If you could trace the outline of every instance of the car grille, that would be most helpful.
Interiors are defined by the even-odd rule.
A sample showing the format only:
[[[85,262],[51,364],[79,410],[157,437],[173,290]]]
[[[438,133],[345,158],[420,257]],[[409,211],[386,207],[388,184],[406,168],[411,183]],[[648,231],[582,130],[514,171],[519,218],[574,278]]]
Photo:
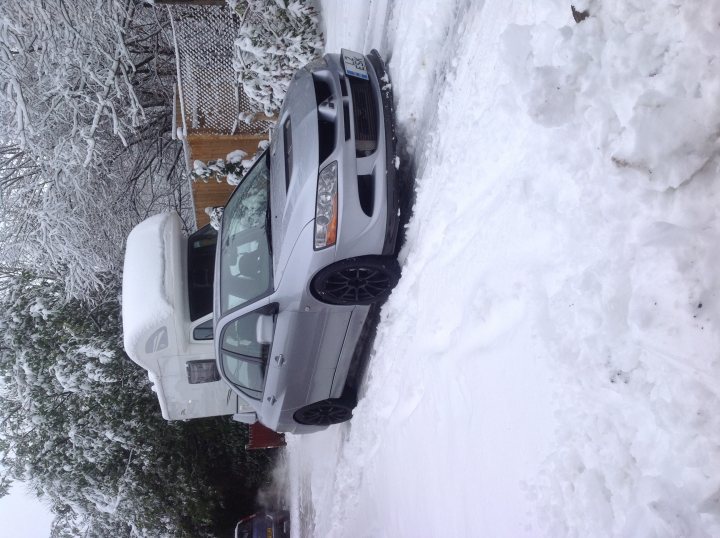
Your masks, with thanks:
[[[377,114],[370,83],[365,81],[349,77],[350,81],[351,91],[353,103],[353,112],[355,131],[355,135],[356,153],[358,157],[366,156],[374,152],[377,146],[377,133],[378,129],[377,120]]]

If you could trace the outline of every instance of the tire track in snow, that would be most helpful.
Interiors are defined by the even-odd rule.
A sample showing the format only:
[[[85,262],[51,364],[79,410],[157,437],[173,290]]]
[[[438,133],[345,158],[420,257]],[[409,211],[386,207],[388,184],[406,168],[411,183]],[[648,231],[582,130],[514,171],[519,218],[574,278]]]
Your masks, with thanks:
[[[504,506],[489,490],[507,480],[514,485],[501,487],[499,496],[509,502],[521,495],[515,487],[516,470],[503,477],[495,448],[486,445],[494,435],[508,442],[507,423],[520,422],[533,413],[518,406],[519,394],[538,394],[527,377],[521,379],[512,358],[525,350],[503,345],[494,360],[481,350],[499,339],[525,341],[531,337],[517,329],[525,317],[524,304],[511,291],[491,292],[493,282],[501,290],[513,284],[501,278],[488,284],[477,270],[493,248],[501,248],[507,233],[499,233],[495,241],[482,247],[484,238],[476,229],[478,207],[492,205],[499,222],[509,213],[506,203],[490,204],[517,187],[501,180],[503,171],[514,155],[494,142],[500,161],[483,184],[478,171],[468,164],[482,144],[491,142],[481,122],[498,97],[491,81],[497,58],[488,53],[496,46],[508,6],[496,6],[488,14],[484,3],[460,1],[438,7],[436,2],[423,1],[394,3],[388,29],[388,50],[400,131],[417,163],[418,201],[403,256],[409,260],[400,285],[384,309],[367,380],[367,394],[350,423],[293,442],[292,449],[300,451],[299,471],[310,485],[315,515],[312,533],[317,536],[438,535],[446,531],[434,517],[441,508],[451,516],[450,533],[465,535],[474,532],[462,511],[477,511],[478,522],[498,525],[496,511]],[[492,391],[495,380],[505,385],[515,398],[500,397]],[[516,446],[502,449],[520,462],[526,456]],[[491,117],[486,128],[497,130],[505,117]],[[505,406],[494,418],[482,410]],[[508,270],[523,259],[507,258]],[[477,461],[477,449],[484,451],[486,460]],[[469,331],[476,337],[462,340],[463,332]],[[458,131],[469,135],[468,140],[457,139]],[[483,309],[494,309],[494,315],[483,316]],[[459,308],[447,310],[446,305],[455,301]],[[473,509],[473,498],[485,501]],[[474,303],[471,309],[463,308],[468,299]],[[452,494],[447,482],[457,483]],[[431,491],[423,492],[423,479]]]
[[[442,306],[444,288],[458,294],[457,281],[487,253],[476,248],[471,263],[458,262],[463,249],[455,244],[449,257],[428,256],[428,252],[445,252],[443,242],[454,233],[449,227],[471,217],[478,204],[504,193],[504,184],[476,187],[469,196],[453,202],[446,192],[473,180],[477,172],[468,174],[467,164],[474,142],[486,141],[484,133],[476,134],[474,122],[493,104],[494,95],[477,83],[491,78],[496,59],[482,56],[497,40],[502,20],[497,12],[486,17],[483,3],[457,2],[431,19],[427,14],[430,3],[397,3],[393,10],[394,35],[389,41],[392,54],[390,69],[396,97],[398,121],[418,164],[419,201],[405,253],[409,261],[398,289],[384,311],[368,378],[368,397],[361,402],[351,423],[321,434],[327,442],[347,437],[340,446],[339,460],[332,479],[316,480],[313,495],[316,511],[314,532],[319,536],[367,536],[385,533],[413,535],[403,524],[418,530],[424,522],[427,536],[443,532],[432,517],[440,505],[453,515],[479,494],[466,478],[457,483],[457,495],[442,499],[443,480],[453,481],[469,471],[482,491],[502,480],[491,466],[494,460],[467,468],[462,462],[473,462],[474,435],[485,440],[505,427],[474,409],[498,404],[491,390],[473,393],[467,385],[477,381],[479,360],[461,361],[468,356],[477,357],[478,349],[513,332],[524,316],[522,304],[510,295],[480,293],[477,297],[478,308],[496,308],[496,316],[485,319],[478,337],[455,345],[459,330],[474,330],[475,318],[467,312],[426,309],[435,293]],[[409,515],[407,510],[416,511],[402,495],[402,485],[385,483],[382,477],[386,474],[413,484],[404,496],[422,504],[416,521],[396,521],[388,511]],[[498,379],[511,386],[517,369],[507,369],[501,359],[490,362],[487,379]],[[429,483],[438,488],[437,494],[421,495],[416,469],[403,467],[420,462]],[[451,525],[459,536],[473,531],[460,513]],[[430,434],[434,444],[428,447],[418,435],[426,420],[436,431]],[[369,493],[379,488],[390,491],[382,496],[396,500],[396,506],[385,506]],[[491,520],[498,503],[487,501],[480,512],[481,520]],[[517,407],[503,411],[503,420],[515,419],[527,411]],[[474,136],[456,148],[456,127]],[[472,245],[477,232],[467,231],[458,236],[463,245]],[[458,179],[446,168],[466,164]],[[416,335],[434,349],[420,348],[418,342],[406,341]],[[314,455],[324,460],[338,456],[321,450]],[[533,391],[525,379],[515,391]],[[387,521],[394,525],[394,532],[376,526]],[[435,162],[438,150],[442,155],[446,170]],[[515,348],[507,348],[500,357],[511,357]],[[409,459],[402,457],[405,450],[416,453]],[[466,428],[457,427],[456,420],[467,421]],[[508,497],[519,493],[507,486]],[[483,482],[482,472],[494,477]],[[442,387],[457,387],[449,394]],[[470,280],[469,287],[483,285]],[[427,32],[416,31],[419,23]],[[440,466],[431,468],[436,457]],[[444,301],[462,298],[454,295]]]

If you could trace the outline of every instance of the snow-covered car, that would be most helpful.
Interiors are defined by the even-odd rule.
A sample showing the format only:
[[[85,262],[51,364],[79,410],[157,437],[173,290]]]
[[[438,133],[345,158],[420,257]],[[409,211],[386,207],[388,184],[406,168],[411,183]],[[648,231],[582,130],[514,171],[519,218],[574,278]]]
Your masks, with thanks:
[[[345,390],[350,365],[371,305],[386,298],[399,278],[399,267],[394,256],[399,217],[398,189],[396,182],[392,97],[388,74],[377,50],[366,56],[345,50],[339,55],[330,54],[298,71],[291,82],[272,137],[271,145],[241,181],[225,207],[218,241],[214,284],[215,350],[221,377],[255,409],[235,419],[261,423],[275,431],[309,433],[349,419],[355,403],[351,390]]]

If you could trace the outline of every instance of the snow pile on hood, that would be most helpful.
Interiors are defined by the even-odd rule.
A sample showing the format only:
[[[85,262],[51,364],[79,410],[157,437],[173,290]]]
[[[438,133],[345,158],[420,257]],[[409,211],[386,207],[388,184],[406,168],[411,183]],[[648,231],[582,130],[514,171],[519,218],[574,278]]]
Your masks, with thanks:
[[[150,332],[157,329],[173,317],[173,300],[167,279],[172,270],[172,260],[167,260],[170,253],[167,241],[180,234],[180,219],[175,213],[163,213],[151,217],[137,225],[128,236],[124,264],[122,294],[122,311],[124,346],[127,353],[135,362],[139,360],[139,352]]]

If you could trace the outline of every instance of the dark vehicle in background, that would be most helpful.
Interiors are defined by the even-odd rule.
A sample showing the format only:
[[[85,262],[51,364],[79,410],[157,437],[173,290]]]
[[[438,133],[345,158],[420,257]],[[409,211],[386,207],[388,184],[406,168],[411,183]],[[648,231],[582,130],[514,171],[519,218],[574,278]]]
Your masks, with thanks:
[[[262,511],[242,519],[236,524],[234,538],[289,538],[290,534],[290,519],[289,512],[285,510],[279,511]]]

